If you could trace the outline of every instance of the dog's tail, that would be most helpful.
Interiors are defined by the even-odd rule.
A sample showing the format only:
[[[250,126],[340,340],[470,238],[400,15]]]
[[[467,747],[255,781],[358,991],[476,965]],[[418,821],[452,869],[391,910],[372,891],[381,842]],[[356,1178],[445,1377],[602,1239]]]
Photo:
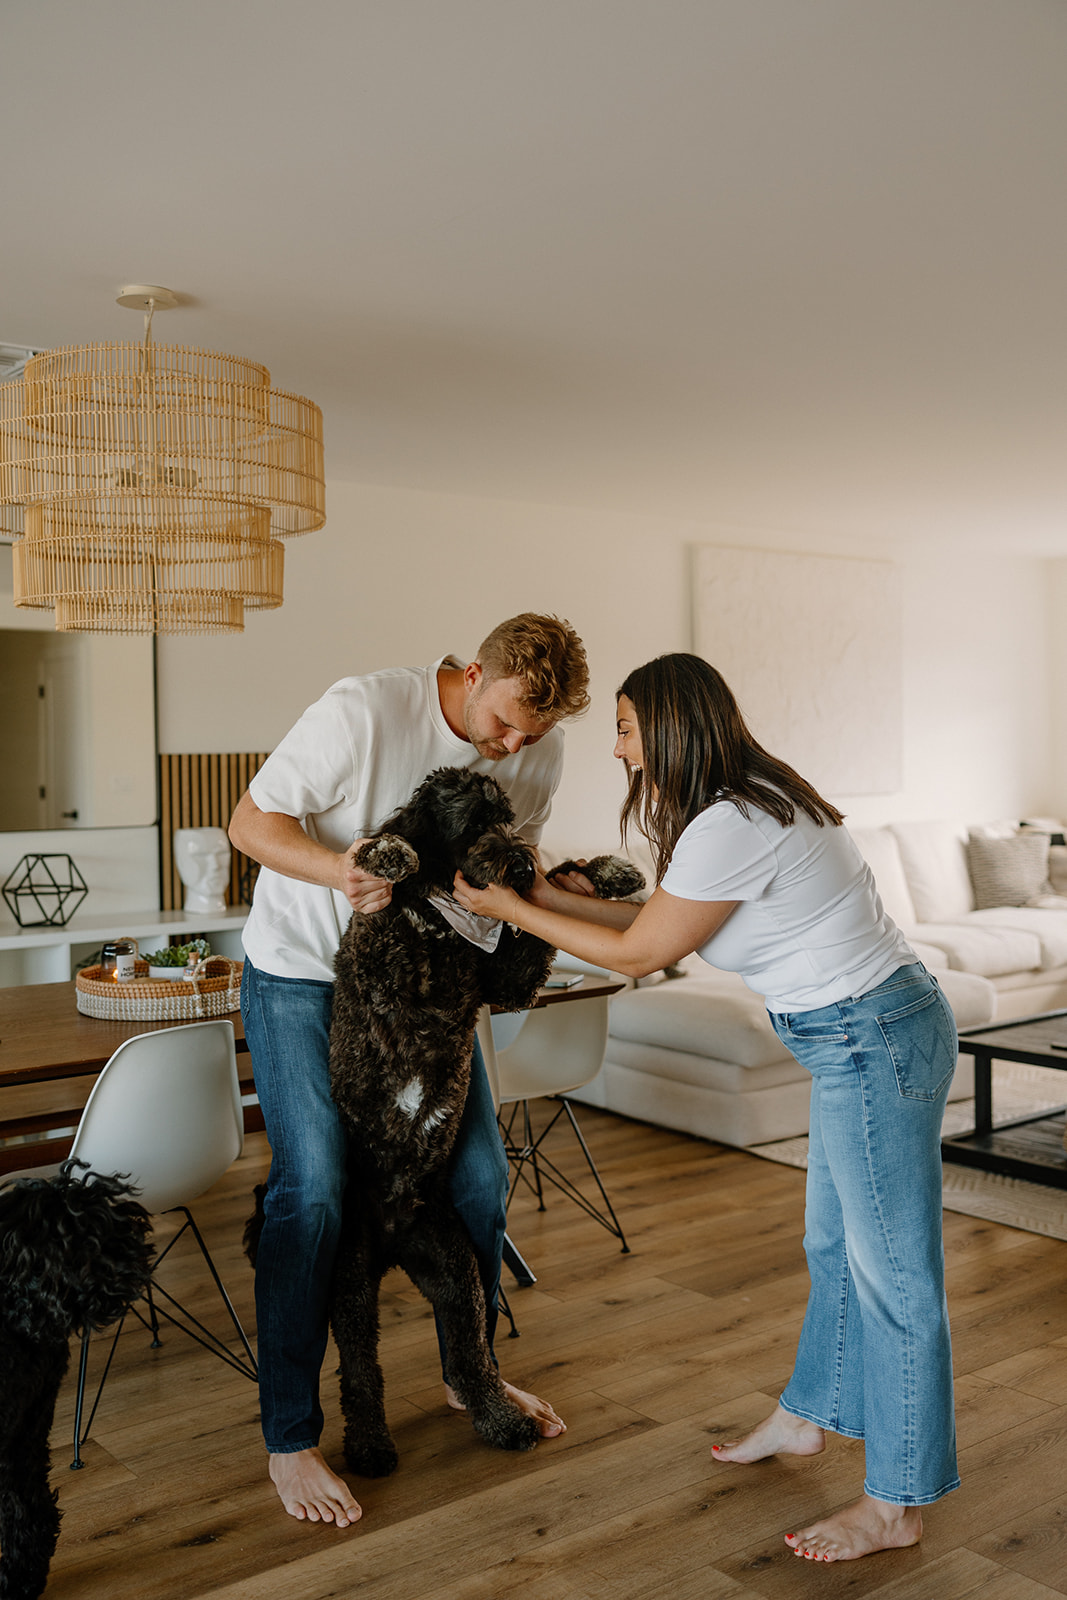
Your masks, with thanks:
[[[259,1241],[264,1223],[264,1201],[267,1187],[265,1183],[256,1186],[254,1190],[255,1210],[246,1223],[243,1235],[244,1251],[253,1267],[255,1267]]]

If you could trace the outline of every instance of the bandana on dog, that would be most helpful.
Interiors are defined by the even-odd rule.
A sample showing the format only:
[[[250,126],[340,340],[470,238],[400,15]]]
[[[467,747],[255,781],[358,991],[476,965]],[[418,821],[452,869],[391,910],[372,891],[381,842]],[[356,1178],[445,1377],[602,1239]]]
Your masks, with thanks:
[[[445,895],[427,896],[428,903],[434,906],[445,918],[455,931],[479,948],[491,953],[497,949],[503,925],[502,920],[467,911],[453,897]]]

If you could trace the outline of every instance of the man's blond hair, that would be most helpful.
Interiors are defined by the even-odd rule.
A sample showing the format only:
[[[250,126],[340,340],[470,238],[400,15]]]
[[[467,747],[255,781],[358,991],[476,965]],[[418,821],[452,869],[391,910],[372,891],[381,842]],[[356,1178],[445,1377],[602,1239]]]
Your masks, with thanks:
[[[521,682],[520,704],[532,716],[540,720],[554,722],[583,713],[589,705],[587,660],[582,642],[568,622],[549,615],[523,613],[498,625],[483,642],[476,655],[487,681],[514,678]]]

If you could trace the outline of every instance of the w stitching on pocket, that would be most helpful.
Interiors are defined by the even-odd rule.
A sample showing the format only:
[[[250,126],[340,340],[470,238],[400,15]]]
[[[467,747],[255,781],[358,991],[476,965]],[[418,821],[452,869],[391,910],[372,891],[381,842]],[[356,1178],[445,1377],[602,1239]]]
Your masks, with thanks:
[[[956,1051],[950,1051],[950,1063],[936,1083],[931,1085],[929,1075],[940,1052],[941,1043],[948,1043],[948,1031],[951,1025],[942,1008],[943,1004],[938,990],[933,990],[911,1005],[876,1019],[894,1068],[900,1097],[924,1101],[936,1100],[953,1075],[956,1065]],[[917,1050],[921,1037],[914,1028],[908,1028],[904,1039],[894,1042],[895,1026],[918,1017],[931,1006],[937,1007],[937,1018],[940,1026],[927,1032],[922,1053]]]

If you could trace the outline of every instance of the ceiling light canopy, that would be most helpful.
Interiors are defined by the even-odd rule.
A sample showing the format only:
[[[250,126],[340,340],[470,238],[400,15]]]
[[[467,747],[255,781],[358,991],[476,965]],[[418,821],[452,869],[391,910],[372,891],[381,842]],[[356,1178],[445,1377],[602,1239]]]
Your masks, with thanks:
[[[265,366],[239,358],[151,341],[152,314],[176,305],[178,297],[162,287],[134,285],[123,289],[118,304],[146,311],[144,343],[73,346],[31,356],[17,381],[0,384],[0,526],[14,537],[14,604],[55,610],[57,630],[133,633],[242,632],[245,610],[282,605],[283,538],[319,529],[326,522],[321,411],[309,399],[272,388]]]

